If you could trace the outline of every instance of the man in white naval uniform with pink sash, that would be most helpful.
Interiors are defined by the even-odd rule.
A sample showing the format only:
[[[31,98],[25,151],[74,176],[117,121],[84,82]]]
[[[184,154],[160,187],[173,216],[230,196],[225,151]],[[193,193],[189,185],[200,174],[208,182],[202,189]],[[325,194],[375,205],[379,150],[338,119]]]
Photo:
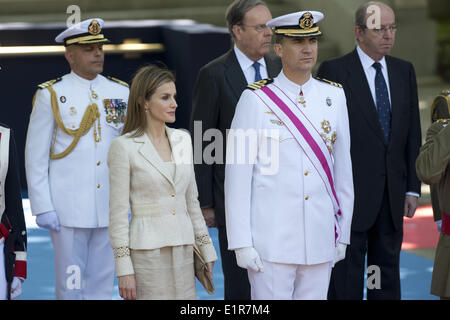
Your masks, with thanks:
[[[346,247],[349,243],[354,200],[349,127],[345,95],[341,85],[326,80],[312,78],[311,71],[316,62],[318,49],[317,38],[321,33],[316,23],[323,18],[323,13],[312,11],[302,11],[275,18],[266,24],[274,30],[276,38],[274,50],[282,58],[283,71],[276,78],[263,80],[248,86],[239,99],[228,137],[225,179],[225,200],[227,231],[229,250],[235,250],[238,265],[248,270],[252,299],[326,299],[331,270],[335,263],[344,258]]]

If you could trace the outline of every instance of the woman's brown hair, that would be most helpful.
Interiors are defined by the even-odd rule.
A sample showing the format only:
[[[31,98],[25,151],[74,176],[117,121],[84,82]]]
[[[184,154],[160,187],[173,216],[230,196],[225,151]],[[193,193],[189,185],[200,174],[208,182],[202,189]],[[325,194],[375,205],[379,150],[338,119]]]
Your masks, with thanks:
[[[132,81],[129,97],[126,118],[122,133],[122,135],[137,130],[132,136],[133,137],[141,136],[144,132],[146,124],[146,116],[144,108],[144,104],[146,100],[150,100],[151,97],[160,86],[169,82],[175,82],[175,77],[173,73],[165,67],[152,64],[139,68]]]

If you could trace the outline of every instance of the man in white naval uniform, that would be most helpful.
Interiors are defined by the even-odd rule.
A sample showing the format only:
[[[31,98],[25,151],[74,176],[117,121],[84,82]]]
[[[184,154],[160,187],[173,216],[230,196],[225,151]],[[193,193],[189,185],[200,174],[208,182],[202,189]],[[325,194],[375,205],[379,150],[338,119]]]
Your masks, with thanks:
[[[103,20],[97,18],[87,20],[68,28],[56,37],[56,43],[64,43],[66,49],[65,56],[71,66],[71,72],[59,78],[41,84],[35,95],[28,129],[25,152],[25,163],[31,209],[37,223],[41,227],[49,229],[54,249],[56,286],[55,291],[56,299],[111,299],[114,279],[114,261],[113,252],[109,242],[108,226],[109,220],[109,174],[107,164],[107,155],[111,140],[120,135],[123,124],[129,92],[128,86],[122,81],[102,76],[104,58],[103,43],[108,41],[102,33]]]
[[[312,79],[311,72],[317,58],[317,38],[321,33],[316,23],[323,18],[322,12],[304,11],[286,15],[273,19],[266,24],[274,30],[276,38],[274,50],[281,57],[283,69],[279,76],[252,84],[241,95],[228,137],[227,160],[225,175],[225,202],[229,249],[235,251],[238,265],[248,270],[252,299],[326,299],[331,271],[334,263],[344,258],[346,246],[349,242],[354,199],[348,118],[345,95],[341,85],[322,79]],[[251,137],[252,133],[256,134],[256,138]]]

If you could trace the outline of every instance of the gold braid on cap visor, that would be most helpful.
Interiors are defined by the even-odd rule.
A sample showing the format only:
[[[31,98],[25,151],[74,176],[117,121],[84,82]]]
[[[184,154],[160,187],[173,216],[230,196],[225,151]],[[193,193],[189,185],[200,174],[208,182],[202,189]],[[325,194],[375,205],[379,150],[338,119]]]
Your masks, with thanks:
[[[305,35],[314,33],[321,34],[320,30],[319,32],[319,27],[314,27],[316,28],[304,29],[306,30],[298,29],[283,29],[281,28],[277,29],[276,28],[274,32],[277,34],[294,34]]]
[[[70,39],[65,41],[65,44],[68,45],[78,43],[91,43],[95,41],[98,42],[108,41],[109,40],[105,38],[103,34],[99,34],[97,35],[92,35],[75,38]]]

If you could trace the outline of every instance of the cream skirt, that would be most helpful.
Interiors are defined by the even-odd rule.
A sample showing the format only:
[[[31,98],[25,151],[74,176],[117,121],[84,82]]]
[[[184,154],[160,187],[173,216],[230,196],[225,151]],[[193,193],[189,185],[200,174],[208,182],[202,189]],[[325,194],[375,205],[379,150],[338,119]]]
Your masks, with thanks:
[[[137,300],[173,300],[177,299],[192,300],[196,299],[196,286],[194,270],[193,248],[192,245],[182,245],[184,246],[164,247],[159,249],[147,250],[131,250],[131,257],[135,273],[137,296]]]

